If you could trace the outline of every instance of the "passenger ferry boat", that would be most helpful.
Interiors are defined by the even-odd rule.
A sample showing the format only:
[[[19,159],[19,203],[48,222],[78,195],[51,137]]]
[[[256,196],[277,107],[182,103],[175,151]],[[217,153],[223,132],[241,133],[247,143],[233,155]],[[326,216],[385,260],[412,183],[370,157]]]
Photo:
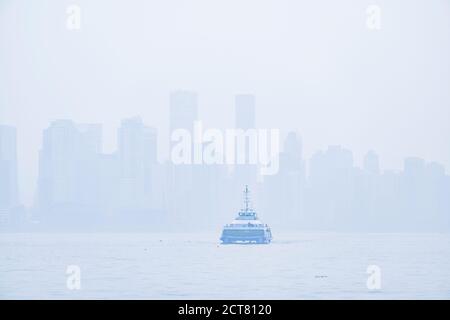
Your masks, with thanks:
[[[249,192],[248,186],[246,184],[244,192],[244,208],[239,211],[238,215],[232,223],[224,226],[220,240],[221,240],[223,244],[240,243],[251,243],[266,244],[270,243],[272,239],[272,235],[270,227],[266,224],[264,224],[259,220],[255,211],[251,208]]]

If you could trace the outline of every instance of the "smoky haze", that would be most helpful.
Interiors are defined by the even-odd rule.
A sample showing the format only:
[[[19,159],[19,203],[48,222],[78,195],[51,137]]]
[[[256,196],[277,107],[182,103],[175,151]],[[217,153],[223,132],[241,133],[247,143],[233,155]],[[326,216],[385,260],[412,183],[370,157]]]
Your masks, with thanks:
[[[123,119],[139,115],[144,123],[158,130],[158,161],[169,159],[169,94],[178,89],[198,92],[198,118],[208,127],[227,128],[235,126],[235,95],[243,93],[255,95],[257,128],[280,128],[283,141],[289,131],[296,131],[302,136],[303,156],[308,161],[318,149],[325,150],[328,145],[341,145],[352,151],[356,166],[362,166],[364,154],[373,149],[379,156],[381,169],[402,170],[404,158],[411,156],[441,163],[448,173],[450,166],[450,4],[447,0],[425,1],[348,1],[241,0],[215,1],[208,0],[130,1],[23,1],[1,0],[0,8],[0,123],[17,127],[18,175],[21,201],[30,206],[35,198],[38,173],[38,154],[43,142],[43,131],[56,119],[71,119],[78,123],[102,123],[103,152],[111,152],[117,149],[117,131]],[[66,29],[66,7],[75,3],[81,7],[81,30]],[[371,3],[381,7],[381,30],[368,30],[366,9]]]

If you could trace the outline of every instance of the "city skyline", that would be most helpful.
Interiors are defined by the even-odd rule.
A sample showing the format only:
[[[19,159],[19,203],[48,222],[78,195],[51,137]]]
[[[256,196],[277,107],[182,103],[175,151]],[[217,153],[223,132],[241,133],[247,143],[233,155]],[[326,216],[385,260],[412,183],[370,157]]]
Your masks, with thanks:
[[[125,226],[141,221],[163,229],[172,223],[190,226],[191,221],[203,220],[202,229],[223,222],[237,207],[242,186],[247,184],[253,189],[258,205],[275,227],[284,228],[292,222],[302,222],[305,227],[315,229],[353,229],[373,223],[373,229],[398,228],[400,216],[409,213],[425,228],[446,228],[450,219],[444,212],[450,205],[444,196],[450,189],[450,178],[442,164],[416,157],[404,157],[402,170],[381,169],[380,156],[373,150],[368,150],[361,165],[355,164],[353,151],[339,145],[331,145],[315,151],[310,158],[304,156],[302,137],[292,130],[280,141],[279,170],[275,175],[262,176],[256,172],[258,166],[250,164],[185,164],[175,165],[170,158],[158,160],[158,129],[147,125],[140,116],[122,119],[117,131],[117,149],[110,152],[103,151],[102,124],[84,124],[65,119],[52,121],[43,132],[43,141],[39,155],[39,175],[36,182],[35,201],[26,205],[27,219],[57,228],[61,224],[85,227],[86,223],[101,227],[109,219]],[[182,128],[192,133],[199,118],[197,92],[175,91],[170,96],[170,108],[168,125],[173,131]],[[254,94],[240,94],[235,97],[235,128],[246,130],[257,128],[255,121],[258,111]],[[14,128],[2,125],[0,150],[3,150],[0,159],[12,159],[8,168],[3,165],[1,173],[17,166],[16,152],[16,133]],[[9,208],[25,203],[13,199],[14,189],[19,185],[14,174],[9,186],[5,185],[2,190],[10,190]],[[426,221],[426,212],[433,205],[438,219]],[[246,161],[249,159],[249,140],[245,140]],[[421,201],[418,207],[405,202]],[[392,193],[383,194],[384,188]],[[410,185],[403,185],[408,180]]]
[[[426,4],[419,1],[384,3],[381,30],[371,30],[366,26],[368,4],[341,5],[329,0],[308,3],[289,0],[262,3],[254,0],[220,2],[218,9],[206,0],[187,2],[178,0],[159,4],[135,1],[125,7],[118,1],[97,0],[79,3],[83,10],[81,30],[66,29],[67,3],[47,4],[4,1],[0,13],[1,28],[0,61],[2,72],[0,76],[0,122],[17,127],[19,182],[22,189],[21,197],[31,204],[35,186],[28,183],[37,179],[38,149],[42,142],[42,132],[53,119],[71,119],[80,123],[103,123],[103,150],[110,152],[116,149],[116,130],[123,118],[141,115],[145,123],[158,129],[158,140],[162,155],[168,154],[168,132],[169,94],[173,89],[182,88],[198,91],[198,111],[205,126],[226,128],[234,125],[234,94],[251,92],[255,95],[258,108],[256,126],[264,128],[291,128],[300,132],[304,140],[303,152],[308,159],[318,149],[325,149],[328,144],[340,144],[352,150],[356,164],[361,164],[366,151],[373,148],[380,156],[380,167],[401,170],[404,156],[414,156],[443,163],[448,171],[450,164],[449,136],[450,100],[449,29],[447,20],[448,3],[440,1]]]
[[[161,123],[151,129],[156,131],[154,132],[167,131],[163,128],[187,128],[192,131],[195,121],[203,118],[199,117],[198,108],[198,93],[194,91],[182,90],[172,91],[169,96],[171,101],[169,105],[170,109],[173,108],[173,101],[176,96],[179,98],[186,94],[191,101],[186,104],[194,114],[189,119],[181,120],[179,115],[172,119],[176,111],[171,114],[168,124],[163,127],[160,131]],[[247,109],[242,116],[246,118],[243,123],[247,123],[247,125],[242,125],[236,122],[235,128],[239,128],[239,125],[245,129],[251,128],[250,124],[257,128],[255,121],[255,96],[251,94],[237,94],[235,97],[235,108],[240,105],[253,104],[253,110]],[[170,142],[170,135],[166,135],[162,141],[159,133],[157,140],[156,158],[159,163],[163,163],[170,159],[170,154],[167,150],[167,146],[172,146],[173,142]],[[32,207],[35,196],[34,186],[31,192],[32,197],[23,195],[31,193],[25,189],[30,189],[22,185],[36,185],[29,178],[25,183],[19,184],[21,203]],[[108,154],[115,152],[119,147],[119,137],[114,143],[114,148],[106,148],[105,142],[103,138],[103,131],[104,123],[90,123],[85,126],[98,126],[97,130],[100,130],[100,135],[102,138],[98,143],[98,148]],[[413,157],[414,158],[422,158],[413,154],[409,155],[404,155],[402,159],[402,166],[393,168],[381,165],[384,163],[383,159],[383,155],[379,155],[380,159],[378,164],[380,172],[387,171],[392,171],[397,172],[402,171],[405,158]],[[352,155],[357,167],[363,167],[367,153],[376,152],[373,148],[368,148],[366,153],[355,155],[352,151]],[[17,160],[18,174],[18,181],[24,182],[19,176],[23,175],[30,177],[29,171],[32,170],[28,167],[20,166],[21,161]],[[282,135],[281,140],[285,139],[288,135],[294,132],[298,134],[302,131],[298,128],[281,128]],[[446,174],[448,174],[449,167],[433,159],[424,159],[425,161],[436,163],[443,166]],[[311,159],[320,148],[315,148],[310,147],[309,157]],[[0,123],[1,126],[15,128],[19,137],[21,132],[17,128],[6,123]],[[137,117],[143,121],[141,115],[131,115],[121,120]],[[338,144],[330,143],[321,148],[325,149],[330,146],[343,144]],[[71,120],[69,119],[56,119],[49,122],[49,124],[63,120]],[[235,118],[238,113],[236,108],[234,111]],[[306,162],[306,171],[310,167]],[[224,128],[213,128],[211,129],[222,129]],[[252,119],[247,118],[251,115]],[[184,123],[179,122],[184,120]],[[235,121],[238,121],[236,117]]]
[[[308,1],[286,0],[126,0],[0,0],[0,287],[0,299],[75,300],[128,299],[175,300],[172,312],[164,302],[165,314],[199,317],[243,316],[276,315],[283,307],[271,300],[309,300],[450,299],[450,1],[397,0],[328,0]]]

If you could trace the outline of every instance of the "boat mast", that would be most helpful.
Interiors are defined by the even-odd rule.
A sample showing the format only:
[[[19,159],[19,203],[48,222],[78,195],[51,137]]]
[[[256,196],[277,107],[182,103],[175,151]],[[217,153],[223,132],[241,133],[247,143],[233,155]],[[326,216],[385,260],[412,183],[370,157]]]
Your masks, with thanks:
[[[249,196],[249,192],[248,185],[245,185],[244,195],[245,211],[246,212],[250,211],[249,210],[249,205],[250,201]]]

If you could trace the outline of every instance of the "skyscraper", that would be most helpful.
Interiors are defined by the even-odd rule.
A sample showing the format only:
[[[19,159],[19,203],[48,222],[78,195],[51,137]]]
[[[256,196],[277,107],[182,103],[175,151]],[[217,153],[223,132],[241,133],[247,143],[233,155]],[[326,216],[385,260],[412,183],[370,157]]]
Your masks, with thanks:
[[[300,138],[295,132],[289,132],[285,140],[284,145],[284,152],[283,150],[284,158],[284,164],[283,168],[288,170],[292,172],[295,171],[301,171],[303,163],[302,162],[302,142]]]
[[[317,152],[310,158],[309,175],[309,189],[306,197],[308,214],[312,219],[308,222],[315,228],[327,229],[332,228],[350,228],[354,221],[353,217],[354,207],[354,181],[355,169],[353,165],[353,156],[351,151],[339,146],[329,146],[327,150]]]
[[[96,214],[98,214],[99,186],[98,168],[101,145],[101,125],[94,124],[88,125],[79,125],[69,120],[58,120],[52,122],[49,128],[45,129],[43,135],[43,144],[39,154],[38,205],[41,219],[50,224],[89,223],[96,219]]]
[[[142,211],[150,208],[150,202],[152,191],[152,173],[157,162],[157,133],[155,128],[145,126],[140,116],[135,118],[124,119],[118,131],[118,154],[120,170],[120,206],[122,210],[129,211]]]
[[[168,166],[167,202],[170,222],[175,228],[182,225],[187,226],[194,220],[193,216],[199,212],[195,210],[195,205],[192,199],[194,178],[194,174],[192,165],[180,164],[182,165],[176,165],[170,162]],[[186,91],[175,91],[170,94],[170,152],[171,157],[172,147],[174,143],[171,139],[172,133],[178,129],[184,129],[188,131],[192,138],[194,122],[198,119],[198,100],[197,93]]]
[[[16,138],[16,129],[13,127],[1,125],[0,128],[0,207],[9,207],[18,204],[17,165],[17,152],[16,147],[17,143]]]
[[[364,162],[363,167],[364,165],[364,170],[368,173],[375,174],[373,175],[378,175],[379,173],[379,161],[378,156],[374,151],[370,151],[365,155],[364,160]]]
[[[170,94],[170,134],[177,129],[186,129],[192,133],[193,129],[194,121],[198,120],[198,100],[197,93],[188,91],[183,91],[175,91]]]
[[[245,164],[236,164],[234,168],[234,174],[235,190],[241,190],[244,185],[248,185],[251,189],[256,191],[254,195],[256,199],[258,195],[257,180],[257,172],[258,168],[256,164],[249,164],[250,156],[250,143],[252,143],[250,136],[245,135]],[[251,129],[255,129],[255,96],[251,94],[240,94],[235,96],[235,128],[245,131]],[[235,201],[240,201],[236,197]],[[235,152],[238,152],[237,148]]]
[[[267,216],[272,219],[271,224],[275,226],[291,227],[297,225],[300,221],[304,199],[303,194],[305,183],[305,168],[302,156],[302,143],[300,137],[294,132],[289,132],[284,142],[284,149],[280,156],[280,168],[277,174],[270,176],[264,177],[264,185],[265,195],[263,199],[265,206]]]
[[[6,222],[8,218],[7,216],[10,209],[19,204],[18,203],[18,193],[17,170],[16,129],[10,126],[0,125],[0,225]]]

